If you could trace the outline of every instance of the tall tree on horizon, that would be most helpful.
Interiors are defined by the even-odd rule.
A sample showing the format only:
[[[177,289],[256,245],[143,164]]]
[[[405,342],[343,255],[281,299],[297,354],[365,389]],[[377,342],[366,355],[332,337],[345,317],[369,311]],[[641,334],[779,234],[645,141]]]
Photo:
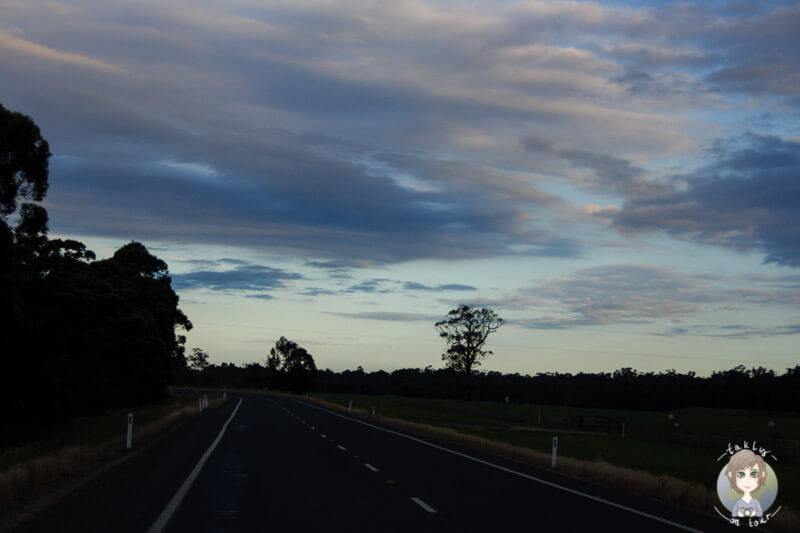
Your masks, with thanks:
[[[489,335],[497,330],[505,322],[493,310],[486,308],[477,309],[465,303],[449,312],[446,319],[435,323],[435,325],[440,337],[447,341],[447,350],[442,354],[442,358],[448,367],[463,376],[464,384],[465,400],[472,400],[472,378],[475,367],[480,366],[482,360],[494,352],[482,349]]]

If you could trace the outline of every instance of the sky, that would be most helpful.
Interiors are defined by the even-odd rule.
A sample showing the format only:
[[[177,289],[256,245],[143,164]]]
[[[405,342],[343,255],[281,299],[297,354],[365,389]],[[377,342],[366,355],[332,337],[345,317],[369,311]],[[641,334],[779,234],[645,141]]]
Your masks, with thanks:
[[[507,322],[488,339],[482,370],[518,373],[692,370],[702,375],[743,364],[783,370],[799,363],[800,317],[800,57],[799,2],[547,2],[164,0],[155,2],[0,0],[0,104],[33,117],[51,146],[50,187],[46,200],[51,236],[79,239],[102,258],[133,239],[167,262],[181,307],[194,324],[186,345],[209,352],[211,362],[262,362],[280,335],[309,348],[319,368],[382,370],[444,366],[434,323],[461,303],[492,308]]]

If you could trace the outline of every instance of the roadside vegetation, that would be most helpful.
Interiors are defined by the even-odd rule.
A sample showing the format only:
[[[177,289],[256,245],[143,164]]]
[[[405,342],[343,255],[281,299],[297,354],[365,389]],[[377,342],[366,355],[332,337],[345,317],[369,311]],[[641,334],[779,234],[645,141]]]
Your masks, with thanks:
[[[18,507],[52,489],[86,474],[108,462],[125,457],[140,448],[147,439],[167,429],[188,417],[198,416],[198,402],[195,396],[170,395],[164,402],[142,405],[132,409],[115,409],[101,415],[77,417],[51,430],[47,436],[20,446],[7,448],[0,452],[0,514],[10,507]],[[134,414],[132,450],[126,450],[127,415],[130,411]],[[223,402],[217,397],[209,397],[209,407],[213,407]]]

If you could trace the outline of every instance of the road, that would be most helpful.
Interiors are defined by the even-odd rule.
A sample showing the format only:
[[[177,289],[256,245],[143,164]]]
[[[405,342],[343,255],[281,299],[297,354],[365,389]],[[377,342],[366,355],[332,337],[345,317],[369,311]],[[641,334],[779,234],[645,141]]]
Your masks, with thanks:
[[[287,397],[254,394],[234,399],[207,416],[188,423],[137,456],[97,478],[44,511],[18,529],[23,532],[46,531],[230,532],[249,531],[532,531],[732,531],[721,518],[704,515],[532,467],[372,423],[370,417],[349,416]]]

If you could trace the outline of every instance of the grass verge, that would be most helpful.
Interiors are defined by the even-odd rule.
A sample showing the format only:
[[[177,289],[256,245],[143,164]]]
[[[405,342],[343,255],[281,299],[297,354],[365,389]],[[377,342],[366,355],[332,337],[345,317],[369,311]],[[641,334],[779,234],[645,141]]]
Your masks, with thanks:
[[[128,410],[118,410],[102,416],[78,418],[55,430],[48,439],[18,447],[0,451],[0,509],[5,514],[12,513],[65,481],[72,480],[91,471],[106,462],[122,456],[125,451],[125,437]],[[133,448],[137,448],[138,443],[172,426],[183,419],[198,414],[196,399],[175,396],[163,404],[143,406],[132,410],[134,417]],[[209,407],[219,405],[223,400],[209,398]]]

